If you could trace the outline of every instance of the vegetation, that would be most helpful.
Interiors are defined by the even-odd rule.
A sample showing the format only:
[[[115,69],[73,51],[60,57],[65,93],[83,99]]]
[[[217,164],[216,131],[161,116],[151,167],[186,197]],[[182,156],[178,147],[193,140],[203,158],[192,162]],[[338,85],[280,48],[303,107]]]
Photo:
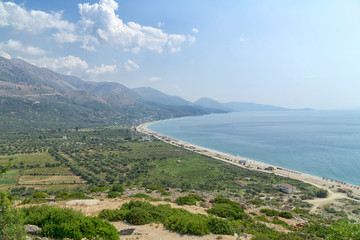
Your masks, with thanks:
[[[326,198],[328,195],[328,191],[325,189],[318,189],[316,192],[316,197],[322,198]]]
[[[4,193],[0,193],[0,239],[3,240],[21,240],[25,239],[25,234],[24,230],[23,219],[20,212],[16,209],[12,207],[11,203],[8,197],[9,196]]]
[[[111,221],[126,220],[129,224],[140,225],[156,222],[161,222],[170,230],[175,231],[181,234],[204,235],[211,232],[217,234],[234,234],[232,228],[229,222],[221,219],[218,219],[199,214],[194,214],[184,210],[180,209],[171,208],[170,205],[162,205],[154,206],[147,202],[137,201],[132,200],[127,204],[123,204],[120,209],[112,210],[104,210],[99,213],[99,218]]]
[[[98,237],[111,240],[118,240],[119,238],[116,228],[108,222],[105,222],[96,217],[87,217],[80,212],[76,212],[70,209],[63,209],[46,206],[38,206],[21,209],[25,217],[25,224],[32,224],[42,228],[42,236],[50,237],[58,239],[67,238],[71,238],[75,240],[80,240],[84,238],[91,239]]]
[[[182,197],[178,197],[175,201],[177,204],[182,205],[195,205],[196,203],[197,202],[202,200],[203,198],[201,196],[194,194],[189,194],[189,195]]]

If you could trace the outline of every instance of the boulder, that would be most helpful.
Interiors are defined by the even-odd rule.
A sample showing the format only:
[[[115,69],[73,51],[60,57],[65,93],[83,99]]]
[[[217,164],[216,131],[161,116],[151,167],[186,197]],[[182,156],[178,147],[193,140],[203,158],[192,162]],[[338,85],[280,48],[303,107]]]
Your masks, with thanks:
[[[42,229],[37,226],[33,225],[29,225],[29,224],[25,226],[25,229],[26,233],[34,235],[39,235],[41,233]]]

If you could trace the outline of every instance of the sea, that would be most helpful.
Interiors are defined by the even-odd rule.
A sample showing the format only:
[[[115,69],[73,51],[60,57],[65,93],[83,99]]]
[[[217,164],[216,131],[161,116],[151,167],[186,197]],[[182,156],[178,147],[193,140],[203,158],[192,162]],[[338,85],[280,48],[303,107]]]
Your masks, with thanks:
[[[237,112],[222,114],[214,114],[173,119],[157,122],[150,125],[149,129],[166,136],[193,144],[222,152],[297,171],[353,184],[360,185],[360,111],[319,111],[313,111]]]

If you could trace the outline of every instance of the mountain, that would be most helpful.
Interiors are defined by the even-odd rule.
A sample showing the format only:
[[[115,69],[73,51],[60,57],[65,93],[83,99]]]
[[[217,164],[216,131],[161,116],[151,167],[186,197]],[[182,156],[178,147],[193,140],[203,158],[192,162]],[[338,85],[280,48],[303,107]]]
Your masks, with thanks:
[[[221,103],[215,100],[208,98],[202,98],[193,103],[197,106],[202,107],[211,111],[211,109],[215,109],[220,110],[231,112],[252,111],[284,111],[305,110],[313,110],[308,108],[300,109],[292,109],[281,107],[269,105],[252,103],[244,102],[235,102]]]
[[[172,96],[168,95],[150,87],[141,87],[137,88],[133,88],[132,90],[136,92],[138,94],[149,101],[161,104],[173,106],[193,106],[193,103],[190,102],[180,97],[176,96]]]
[[[231,112],[232,110],[224,105],[223,103],[218,102],[215,100],[208,98],[203,97],[198,100],[194,102],[194,105],[201,107],[202,107],[209,110],[210,111],[216,111]]]
[[[176,117],[204,114],[209,113],[200,107],[192,106],[180,106],[163,104],[164,102],[156,102],[150,101],[131,89],[119,83],[111,82],[89,82],[73,76],[64,75],[57,73],[45,68],[40,68],[19,59],[7,59],[0,57],[0,115],[10,123],[13,121],[20,121],[25,126],[27,122],[44,124],[48,123],[65,124],[96,123],[102,124],[106,123],[110,124],[119,123],[136,124],[140,122]]]

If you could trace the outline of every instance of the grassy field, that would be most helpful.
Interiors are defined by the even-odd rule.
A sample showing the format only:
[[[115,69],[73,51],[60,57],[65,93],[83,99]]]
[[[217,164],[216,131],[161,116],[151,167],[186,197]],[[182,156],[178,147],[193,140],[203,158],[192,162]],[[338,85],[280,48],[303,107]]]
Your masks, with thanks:
[[[13,187],[16,185],[18,174],[19,176],[19,170],[10,170],[8,171],[0,177],[0,191],[3,191]]]
[[[271,185],[278,183],[287,183],[295,185],[301,194],[308,194],[315,191],[315,187],[298,181],[268,173],[262,173],[245,169],[224,163],[202,155],[167,144],[157,140],[150,142],[139,141],[142,137],[129,129],[115,127],[111,128],[88,129],[84,131],[64,130],[60,132],[52,130],[42,130],[42,134],[31,139],[31,135],[26,135],[24,142],[16,142],[13,147],[10,143],[2,144],[4,152],[14,152],[7,150],[24,146],[28,149],[32,149],[33,153],[25,154],[12,154],[0,156],[0,164],[4,165],[10,161],[14,162],[13,167],[12,177],[4,178],[1,188],[13,187],[17,179],[19,186],[32,187],[39,189],[59,189],[61,185],[65,189],[77,187],[88,187],[96,185],[102,185],[120,184],[126,187],[143,187],[158,185],[166,187],[212,191],[228,194],[255,196],[264,193],[279,193]],[[234,180],[244,180],[247,176],[258,181],[249,183],[247,187],[241,187],[234,183]],[[66,140],[62,140],[62,136],[67,136]],[[40,147],[42,152],[36,152]]]

